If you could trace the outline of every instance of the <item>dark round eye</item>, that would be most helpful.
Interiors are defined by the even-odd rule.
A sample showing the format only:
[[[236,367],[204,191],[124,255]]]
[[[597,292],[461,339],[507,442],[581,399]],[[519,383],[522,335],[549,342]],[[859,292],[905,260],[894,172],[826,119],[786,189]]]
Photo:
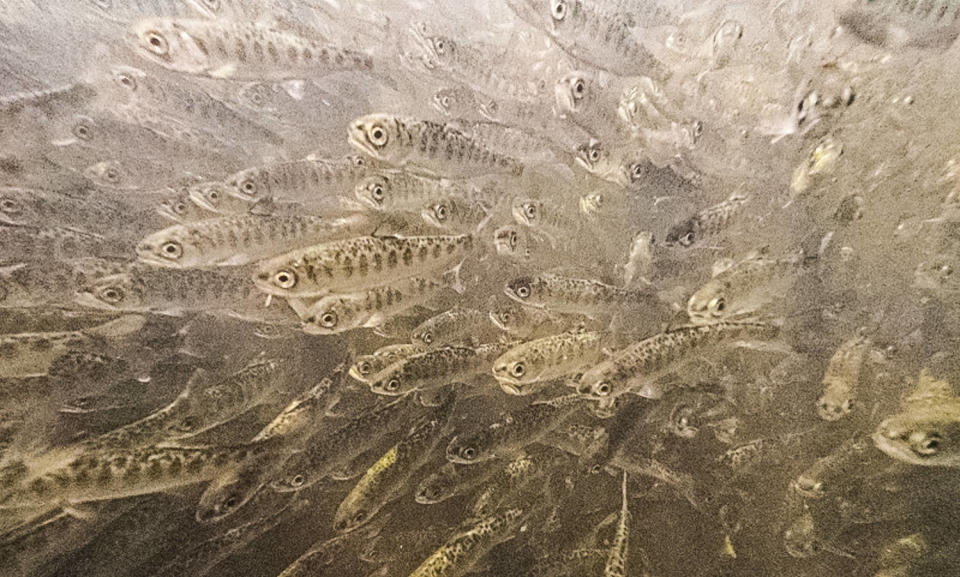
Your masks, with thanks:
[[[144,34],[144,39],[146,40],[148,49],[155,54],[162,56],[167,54],[169,50],[169,46],[165,37],[159,32],[151,29]]]
[[[573,88],[573,92],[576,97],[580,99],[583,95],[585,90],[585,84],[582,79],[578,79],[574,84]]]
[[[725,300],[721,297],[716,297],[709,302],[709,307],[717,312],[723,312],[725,308]]]
[[[17,202],[11,199],[3,199],[0,203],[0,211],[9,214],[17,214],[21,211],[19,206]]]
[[[422,335],[421,339],[424,343],[428,345],[432,344],[433,340],[433,338],[432,333],[428,332],[426,332]]]
[[[120,179],[120,173],[118,169],[114,167],[110,167],[104,172],[104,176],[107,181],[113,184],[119,183]]]
[[[942,439],[940,435],[936,433],[931,433],[922,436],[912,447],[915,453],[922,456],[930,456],[937,453],[941,445]]]
[[[251,103],[257,106],[262,105],[264,100],[263,96],[258,92],[252,92],[249,96]]]
[[[368,131],[368,139],[370,143],[379,148],[387,144],[388,138],[386,130],[378,124],[373,124]]]
[[[449,108],[449,104],[450,104],[448,96],[443,96],[441,99],[441,105],[445,108]]]
[[[536,214],[536,209],[535,205],[531,204],[527,204],[525,208],[525,214],[527,218],[531,219],[535,218]]]
[[[181,202],[177,202],[173,207],[173,210],[178,214],[182,214],[186,212],[187,208],[187,207],[186,203]]]
[[[588,158],[591,162],[595,162],[599,160],[600,158],[600,152],[599,150],[594,148],[594,149],[589,150],[588,154]]]
[[[517,288],[516,293],[518,297],[525,299],[530,296],[530,287],[524,285]]]
[[[77,138],[81,140],[88,141],[93,138],[93,131],[90,125],[84,121],[81,121],[74,126],[72,132]]]
[[[515,377],[521,377],[523,376],[525,372],[525,368],[523,364],[521,363],[517,363],[514,367],[512,372]]]
[[[354,519],[354,524],[359,524],[363,522],[366,518],[366,516],[364,512],[358,512]]]
[[[136,90],[137,86],[136,79],[130,74],[123,72],[116,74],[116,82],[122,86],[132,91]]]
[[[295,476],[289,481],[292,487],[298,487],[302,486],[305,482],[305,477],[299,474]]]
[[[236,507],[239,503],[239,499],[234,495],[232,495],[223,501],[222,508],[224,510],[231,510]]]
[[[704,125],[702,121],[698,120],[693,123],[693,133],[696,138],[702,135],[704,130]]]
[[[434,44],[435,48],[438,53],[439,54],[443,54],[445,50],[445,43],[443,39],[436,39]]]
[[[108,287],[101,290],[99,294],[101,300],[113,304],[117,303],[123,300],[124,294],[120,288],[112,287]]]
[[[460,455],[461,457],[467,460],[473,460],[476,456],[476,450],[471,447],[461,448]]]
[[[434,211],[436,216],[439,221],[443,221],[446,220],[447,214],[447,209],[444,204],[440,204],[436,206]]]
[[[508,312],[503,312],[500,316],[501,321],[505,324],[509,324],[512,319],[512,315]]]
[[[398,389],[400,387],[400,383],[399,380],[395,379],[391,379],[386,385],[386,390],[390,391],[394,391]]]
[[[280,270],[274,276],[274,284],[283,289],[288,289],[294,287],[297,282],[297,277],[294,272],[286,270]]]
[[[332,311],[328,311],[320,317],[320,323],[323,327],[330,328],[335,327],[338,322],[338,318],[336,314]]]
[[[384,195],[384,191],[382,185],[376,184],[371,191],[372,195],[375,200],[382,200]]]
[[[605,382],[602,382],[595,386],[595,391],[597,395],[602,396],[606,396],[610,394],[611,388],[609,384]]]
[[[207,194],[207,199],[213,201],[217,201],[220,197],[219,193],[215,190],[210,190]]]
[[[693,232],[688,232],[680,239],[680,243],[684,246],[690,246],[694,241],[694,236]]]
[[[518,236],[516,232],[511,232],[510,237],[510,245],[511,249],[515,249],[517,247],[518,243]]]
[[[631,166],[630,173],[633,181],[635,181],[641,178],[643,174],[643,167],[641,163],[636,163]]]
[[[241,182],[239,189],[245,194],[249,196],[253,196],[257,191],[257,187],[255,182],[251,179],[246,179]]]
[[[165,258],[173,260],[179,259],[183,253],[182,245],[176,241],[169,241],[161,246],[161,255]]]
[[[363,157],[357,156],[353,157],[354,166],[362,167],[366,165],[366,161]]]
[[[554,20],[558,21],[562,21],[565,17],[567,13],[567,5],[566,0],[554,0],[552,8],[552,16]]]

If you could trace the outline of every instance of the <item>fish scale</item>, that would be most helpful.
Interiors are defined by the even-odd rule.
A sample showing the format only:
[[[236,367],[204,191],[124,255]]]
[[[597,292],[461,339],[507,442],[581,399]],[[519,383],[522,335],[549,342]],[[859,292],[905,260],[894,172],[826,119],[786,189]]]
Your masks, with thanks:
[[[488,370],[491,362],[510,347],[510,343],[493,343],[476,347],[456,346],[445,346],[414,355],[387,367],[371,379],[370,387],[374,393],[389,395],[399,395],[408,393],[413,390],[422,390],[439,387],[450,383],[467,381]]]
[[[546,385],[546,381],[574,373],[582,367],[592,365],[605,357],[603,337],[601,333],[576,330],[529,341],[521,344],[509,350],[493,362],[493,375],[507,393],[522,395],[529,394]]]
[[[504,509],[481,519],[474,525],[457,533],[449,539],[410,574],[410,577],[459,577],[468,573],[473,565],[494,546],[510,538],[526,516],[526,512],[518,507]]]

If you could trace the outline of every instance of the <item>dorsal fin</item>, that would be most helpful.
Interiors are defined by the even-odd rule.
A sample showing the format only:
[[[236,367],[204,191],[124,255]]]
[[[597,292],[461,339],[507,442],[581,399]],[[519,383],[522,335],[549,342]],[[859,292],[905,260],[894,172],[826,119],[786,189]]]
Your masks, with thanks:
[[[915,388],[906,401],[911,402],[929,399],[946,399],[953,397],[953,389],[949,382],[941,379],[937,379],[931,375],[928,369],[924,368],[921,371]]]

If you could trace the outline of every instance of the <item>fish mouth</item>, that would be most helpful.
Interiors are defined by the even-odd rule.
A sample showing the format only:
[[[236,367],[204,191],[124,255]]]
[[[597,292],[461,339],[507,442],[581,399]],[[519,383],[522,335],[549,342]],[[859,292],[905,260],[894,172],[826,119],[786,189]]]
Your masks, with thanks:
[[[918,458],[911,452],[885,436],[883,429],[878,429],[871,437],[876,447],[888,456],[901,461],[916,465],[924,465],[928,464]]]
[[[517,384],[506,381],[500,381],[498,380],[500,388],[506,393],[516,396],[522,396],[523,394],[520,388],[518,388]]]
[[[499,329],[505,331],[510,332],[509,330],[500,320],[495,314],[492,310],[488,315],[492,323]]]
[[[80,289],[74,294],[74,302],[84,307],[96,308],[101,310],[114,311],[119,310],[119,309],[96,298],[90,290]]]
[[[349,376],[358,381],[365,384],[369,384],[370,380],[362,375],[356,367],[351,367],[348,372]]]
[[[379,158],[377,151],[366,139],[364,127],[358,123],[353,123],[348,129],[348,143],[369,156],[375,158]]]

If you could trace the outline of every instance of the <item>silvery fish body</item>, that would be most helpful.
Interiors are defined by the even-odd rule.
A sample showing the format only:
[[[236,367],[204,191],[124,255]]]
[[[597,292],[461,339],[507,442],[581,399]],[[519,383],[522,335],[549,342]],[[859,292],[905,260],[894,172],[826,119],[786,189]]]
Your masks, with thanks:
[[[523,343],[509,350],[495,360],[493,364],[493,374],[503,390],[511,394],[521,395],[530,394],[553,379],[574,374],[586,366],[591,366],[605,358],[604,345],[604,337],[603,333],[576,330],[538,339]]]

